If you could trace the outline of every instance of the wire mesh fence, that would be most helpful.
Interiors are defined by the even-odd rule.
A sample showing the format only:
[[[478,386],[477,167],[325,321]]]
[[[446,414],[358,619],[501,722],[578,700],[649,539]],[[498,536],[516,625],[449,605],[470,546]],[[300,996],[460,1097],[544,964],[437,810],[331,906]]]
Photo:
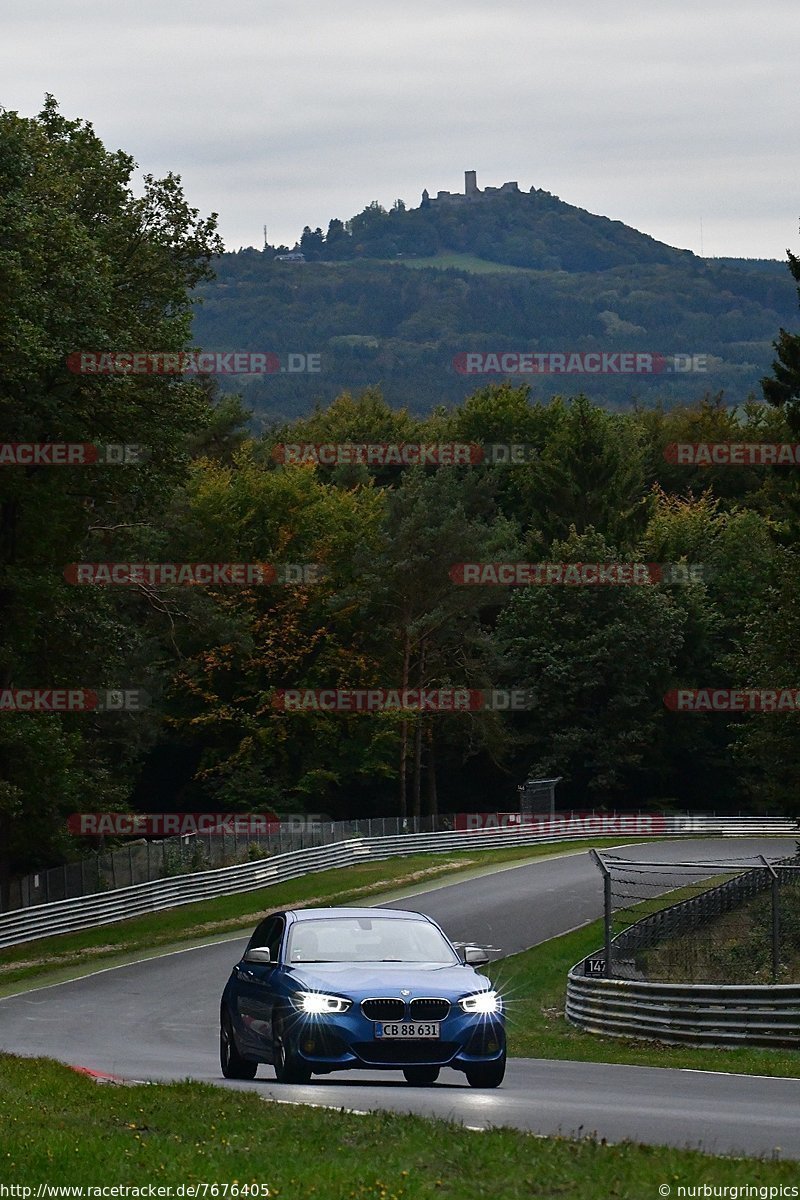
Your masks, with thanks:
[[[606,853],[592,852],[604,877],[604,954],[587,958],[584,973],[623,979],[681,983],[752,983],[800,982],[800,842],[795,855],[770,861],[762,856],[676,863],[639,862]]]
[[[298,850],[313,848],[356,837],[390,836],[405,833],[445,832],[453,829],[456,818],[452,814],[408,819],[380,817],[343,821],[311,821],[301,820],[276,822],[269,833],[258,834],[220,831],[212,834],[193,834],[156,840],[139,839],[10,881],[6,900],[0,902],[0,911],[9,911],[104,892],[151,881],[257,860]]]

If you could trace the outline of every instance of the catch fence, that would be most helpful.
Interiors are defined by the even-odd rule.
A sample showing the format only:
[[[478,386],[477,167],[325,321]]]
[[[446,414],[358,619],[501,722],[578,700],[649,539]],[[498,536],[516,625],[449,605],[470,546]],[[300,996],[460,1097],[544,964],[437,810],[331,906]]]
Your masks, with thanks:
[[[639,861],[596,850],[592,854],[603,875],[604,899],[604,951],[586,959],[583,973],[608,978],[695,984],[716,983],[735,984],[800,982],[800,842],[796,854],[770,860],[762,856],[672,863]]]
[[[622,843],[638,838],[715,835],[724,837],[759,836],[786,836],[797,830],[797,822],[784,818],[727,818],[654,814],[593,814],[579,813],[532,821],[500,823],[501,814],[461,814],[448,819],[456,828],[438,829],[434,832],[414,831],[411,820],[392,834],[337,838],[343,823],[315,832],[325,844],[249,858],[247,862],[158,879],[81,896],[23,907],[0,915],[0,947],[10,946],[56,934],[81,930],[220,896],[255,891],[309,873],[398,856],[544,845],[610,837]]]

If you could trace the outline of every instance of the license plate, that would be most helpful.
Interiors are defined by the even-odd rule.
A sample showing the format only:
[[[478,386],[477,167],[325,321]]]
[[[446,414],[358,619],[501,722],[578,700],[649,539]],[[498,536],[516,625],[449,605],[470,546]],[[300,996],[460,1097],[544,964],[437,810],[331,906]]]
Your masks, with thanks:
[[[440,1022],[389,1023],[375,1023],[375,1039],[440,1039]]]

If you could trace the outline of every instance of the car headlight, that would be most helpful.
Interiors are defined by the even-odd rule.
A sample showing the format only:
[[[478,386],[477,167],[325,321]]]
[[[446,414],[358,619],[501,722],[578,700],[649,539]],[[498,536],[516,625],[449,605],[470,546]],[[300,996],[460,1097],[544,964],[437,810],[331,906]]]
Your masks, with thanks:
[[[488,990],[461,998],[458,1002],[463,1012],[471,1014],[496,1014],[502,1012],[502,1002],[500,997],[494,990]]]
[[[299,992],[293,998],[294,1002],[303,1013],[315,1015],[333,1013],[344,1013],[352,1007],[352,1000],[343,997],[314,992]]]

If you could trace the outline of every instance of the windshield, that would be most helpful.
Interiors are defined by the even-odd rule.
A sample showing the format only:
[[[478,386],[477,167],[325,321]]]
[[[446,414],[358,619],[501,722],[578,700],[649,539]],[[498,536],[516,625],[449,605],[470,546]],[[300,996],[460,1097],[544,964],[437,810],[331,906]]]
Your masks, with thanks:
[[[293,925],[289,938],[287,958],[290,963],[313,962],[383,962],[428,963],[452,965],[460,960],[437,928],[423,920],[406,920],[387,918],[353,918],[349,917],[300,921]]]

